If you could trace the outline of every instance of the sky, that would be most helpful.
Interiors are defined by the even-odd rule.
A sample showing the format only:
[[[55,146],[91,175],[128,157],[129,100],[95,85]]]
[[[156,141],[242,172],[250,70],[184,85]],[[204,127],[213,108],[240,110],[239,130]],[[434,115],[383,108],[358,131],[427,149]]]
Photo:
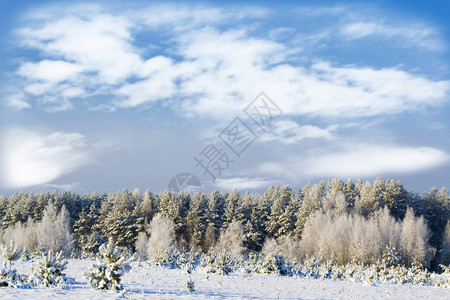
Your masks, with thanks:
[[[0,193],[9,194],[19,191],[70,190],[79,193],[110,192],[125,188],[158,191],[169,189],[191,189],[262,192],[269,186],[289,184],[296,190],[308,182],[315,183],[333,178],[372,180],[379,177],[402,181],[408,190],[422,193],[433,187],[450,186],[450,63],[449,1],[267,1],[249,2],[227,1],[168,2],[148,1],[0,1]]]

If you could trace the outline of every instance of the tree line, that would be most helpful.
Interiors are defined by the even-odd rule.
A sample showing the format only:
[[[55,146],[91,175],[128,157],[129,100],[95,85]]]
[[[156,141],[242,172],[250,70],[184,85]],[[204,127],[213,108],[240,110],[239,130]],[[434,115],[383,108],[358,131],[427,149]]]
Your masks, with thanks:
[[[80,195],[70,192],[17,193],[10,196],[0,196],[1,241],[5,243],[12,239],[30,252],[48,249],[70,253],[96,254],[99,246],[112,237],[119,246],[135,251],[139,235],[150,235],[149,224],[157,214],[171,222],[174,234],[174,246],[184,250],[208,251],[214,249],[231,224],[238,224],[242,233],[242,248],[247,252],[254,251],[258,252],[271,247],[299,259],[312,256],[344,263],[355,260],[362,263],[370,263],[381,258],[386,249],[398,251],[406,266],[417,262],[434,270],[441,264],[449,265],[450,261],[450,199],[447,189],[438,190],[434,188],[422,195],[407,191],[400,181],[378,178],[371,182],[334,179],[316,184],[307,184],[297,191],[287,185],[271,187],[263,194],[240,193],[234,189],[230,194],[214,191],[207,193],[201,192],[191,195],[185,192],[176,193],[165,191],[158,193],[123,190],[108,194],[90,194]]]

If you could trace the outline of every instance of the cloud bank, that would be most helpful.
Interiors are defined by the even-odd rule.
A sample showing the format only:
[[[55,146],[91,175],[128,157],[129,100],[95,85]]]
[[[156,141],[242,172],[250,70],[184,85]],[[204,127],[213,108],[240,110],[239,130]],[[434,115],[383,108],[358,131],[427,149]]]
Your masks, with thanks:
[[[4,133],[1,140],[0,159],[2,168],[0,175],[2,188],[6,188],[13,189],[50,183],[54,180],[61,176],[69,173],[92,161],[85,139],[80,133],[72,133],[56,132],[48,134],[17,128],[8,131]]]
[[[308,115],[342,117],[348,118],[400,113],[439,105],[446,101],[450,92],[450,81],[434,80],[394,66],[379,68],[357,65],[341,65],[314,57],[308,61],[302,61],[304,49],[275,36],[262,33],[258,30],[267,15],[277,13],[262,8],[242,9],[239,13],[220,8],[199,7],[190,9],[168,5],[153,5],[138,11],[110,11],[99,6],[73,6],[58,14],[35,13],[29,15],[26,24],[16,31],[23,47],[38,51],[41,58],[22,62],[15,73],[21,82],[17,87],[17,92],[9,96],[9,104],[19,110],[39,105],[50,111],[72,110],[75,99],[86,99],[91,108],[103,108],[111,110],[139,107],[155,103],[169,104],[187,115],[219,119],[234,115],[263,90],[280,105],[284,112],[298,116]],[[391,24],[368,22],[342,24],[341,35],[350,39],[359,39],[376,33],[387,39],[403,38],[425,43],[439,40],[433,29],[422,26],[394,28]],[[100,104],[89,99],[105,95],[111,100]],[[233,25],[227,18],[231,15],[237,15],[237,24]],[[283,28],[293,35],[302,35],[293,28]],[[141,41],[140,35],[157,37]]]

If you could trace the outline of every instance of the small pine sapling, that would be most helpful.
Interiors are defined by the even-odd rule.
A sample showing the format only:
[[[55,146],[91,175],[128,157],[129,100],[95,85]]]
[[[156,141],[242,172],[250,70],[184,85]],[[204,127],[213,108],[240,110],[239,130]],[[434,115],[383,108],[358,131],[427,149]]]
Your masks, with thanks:
[[[57,285],[71,283],[74,279],[66,277],[63,272],[66,268],[68,262],[63,260],[64,259],[62,251],[55,253],[50,249],[47,254],[42,254],[41,258],[38,262],[36,266],[32,266],[30,276],[28,282],[32,285],[48,287]]]
[[[17,260],[22,256],[23,250],[23,249],[15,245],[14,241],[11,240],[10,244],[9,246],[5,245],[2,245],[1,250],[1,254],[3,258],[9,262],[9,269],[11,270],[12,265],[12,261],[16,261]]]
[[[90,268],[90,272],[86,273],[85,275],[89,280],[92,287],[103,290],[122,290],[121,277],[123,275],[131,269],[124,258],[120,247],[115,246],[113,239],[110,238],[108,243],[100,246],[99,249],[100,254],[97,258],[97,263]]]
[[[187,288],[189,292],[194,292],[195,290],[195,284],[190,275],[191,275],[192,272],[190,268],[187,269],[188,279],[186,283]]]
[[[22,278],[17,273],[16,269],[12,269],[12,261],[18,260],[22,255],[23,249],[15,245],[14,241],[11,240],[10,245],[2,245],[0,249],[0,253],[5,260],[9,262],[9,268],[6,267],[6,262],[4,262],[3,268],[0,269],[0,276],[1,280],[0,285],[1,286],[15,285],[19,280],[20,282]]]

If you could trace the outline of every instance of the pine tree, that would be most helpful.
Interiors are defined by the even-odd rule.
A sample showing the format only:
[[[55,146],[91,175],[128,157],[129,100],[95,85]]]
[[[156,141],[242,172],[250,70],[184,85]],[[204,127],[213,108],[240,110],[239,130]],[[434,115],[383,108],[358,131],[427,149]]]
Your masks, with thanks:
[[[143,229],[143,219],[140,213],[140,206],[133,197],[131,192],[124,190],[109,196],[108,201],[102,205],[101,211],[101,215],[98,226],[102,235],[107,238],[111,238],[116,242],[118,246],[124,247],[128,247],[133,250],[138,235]]]
[[[205,217],[205,212],[207,200],[206,195],[201,192],[196,192],[198,193],[194,194],[191,200],[189,210],[187,215],[186,222],[187,230],[189,238],[190,249],[196,249],[202,245],[206,228]]]
[[[237,206],[240,201],[240,196],[237,190],[233,189],[231,193],[227,196],[225,200],[224,213],[224,218],[223,229],[226,229],[229,225],[235,218],[235,211]]]
[[[65,276],[66,275],[62,272],[66,269],[67,261],[64,261],[62,251],[55,254],[52,250],[49,250],[47,254],[43,254],[41,258],[36,265],[32,267],[31,272],[29,279],[29,284],[34,285],[48,287],[68,283],[73,282],[74,280]]]
[[[18,260],[21,256],[24,250],[20,248],[15,245],[14,241],[11,240],[10,244],[9,246],[3,245],[1,246],[0,251],[3,258],[9,262],[9,269],[11,270],[12,265],[12,261],[14,261]]]
[[[297,219],[294,230],[295,236],[299,239],[301,236],[305,225],[309,217],[316,211],[320,209],[323,201],[325,190],[325,185],[323,181],[316,185],[313,186],[309,183],[303,187],[301,193],[300,192],[301,204],[300,208],[297,214]]]
[[[91,267],[89,272],[84,275],[89,279],[89,281],[92,287],[103,290],[122,290],[123,286],[121,283],[121,277],[131,269],[124,258],[120,247],[116,246],[112,238],[110,238],[108,243],[100,246],[99,249],[100,254],[97,258],[96,264]]]
[[[144,222],[150,222],[154,215],[158,212],[157,209],[157,202],[155,197],[151,191],[147,189],[144,193],[142,205],[142,215],[144,219]]]
[[[73,232],[74,230],[74,236],[77,242],[77,246],[81,249],[83,253],[88,254],[92,254],[97,252],[99,246],[105,241],[97,230],[97,221],[99,217],[97,208],[95,204],[96,203],[92,203],[87,214],[83,208],[79,216],[79,219],[75,222]]]

